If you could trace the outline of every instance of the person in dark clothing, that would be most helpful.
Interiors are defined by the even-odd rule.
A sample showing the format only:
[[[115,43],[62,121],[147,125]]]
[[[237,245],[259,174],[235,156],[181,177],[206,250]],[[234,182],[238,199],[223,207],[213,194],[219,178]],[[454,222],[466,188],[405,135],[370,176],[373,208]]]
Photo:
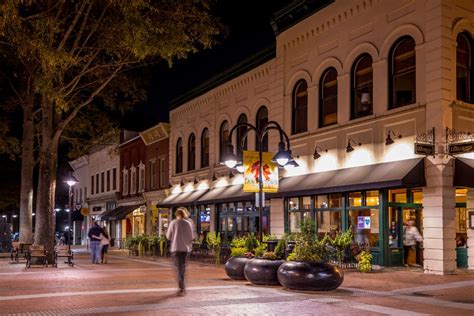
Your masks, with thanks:
[[[103,234],[103,231],[98,222],[95,222],[93,226],[90,229],[88,233],[88,237],[90,238],[90,242],[91,260],[93,264],[99,264],[99,263],[101,259],[101,234]]]

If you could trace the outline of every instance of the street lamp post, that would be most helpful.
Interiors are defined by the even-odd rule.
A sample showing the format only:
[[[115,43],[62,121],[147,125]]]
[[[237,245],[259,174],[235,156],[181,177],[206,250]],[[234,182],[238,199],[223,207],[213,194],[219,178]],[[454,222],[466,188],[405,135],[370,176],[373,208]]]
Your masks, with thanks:
[[[278,151],[272,159],[272,162],[276,162],[280,167],[291,166],[297,166],[297,164],[291,156],[290,143],[288,136],[277,122],[273,121],[270,121],[259,128],[249,123],[238,123],[232,128],[229,134],[229,142],[225,153],[223,159],[224,164],[231,169],[235,168],[241,171],[242,162],[239,158],[243,155],[240,153],[235,154],[232,142],[232,138],[233,132],[239,128],[244,127],[247,129],[243,131],[240,148],[243,148],[243,145],[248,133],[253,130],[255,132],[259,155],[259,168],[258,183],[259,187],[258,194],[259,230],[259,238],[261,242],[263,239],[263,210],[265,201],[263,199],[263,179],[262,175],[263,171],[263,143],[265,135],[267,135],[270,130],[274,130],[278,131],[280,137],[280,141],[278,145]]]
[[[66,181],[69,187],[69,203],[68,222],[68,230],[67,228],[68,236],[68,245],[72,245],[71,226],[72,225],[71,220],[71,214],[73,210],[72,203],[73,205],[73,194],[72,187],[78,182],[72,179]]]

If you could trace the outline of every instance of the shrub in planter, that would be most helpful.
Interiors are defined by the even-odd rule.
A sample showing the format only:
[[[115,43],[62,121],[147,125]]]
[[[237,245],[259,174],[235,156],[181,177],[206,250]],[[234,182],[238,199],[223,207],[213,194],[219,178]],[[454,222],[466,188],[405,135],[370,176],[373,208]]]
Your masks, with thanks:
[[[301,233],[296,239],[295,246],[292,253],[288,256],[287,261],[280,266],[278,270],[278,279],[281,284],[289,289],[302,290],[334,290],[342,284],[343,278],[343,273],[342,268],[323,260],[326,254],[326,247],[324,239],[320,241],[315,240],[315,232],[314,223],[310,221],[304,221],[301,225]]]
[[[245,276],[244,271],[245,266],[250,259],[254,257],[253,251],[259,246],[258,240],[252,235],[254,234],[250,234],[246,237],[237,237],[232,240],[231,247],[231,256],[225,264],[225,269],[226,273],[231,279],[240,280],[245,280]]]
[[[369,251],[363,250],[358,254],[356,258],[358,262],[358,268],[357,266],[358,271],[362,272],[367,273],[372,271],[372,267],[371,263],[372,257],[371,253]]]
[[[216,265],[220,264],[220,256],[221,244],[221,240],[220,236],[218,232],[209,232],[206,237],[206,240],[209,248],[212,250],[215,257],[215,263]]]

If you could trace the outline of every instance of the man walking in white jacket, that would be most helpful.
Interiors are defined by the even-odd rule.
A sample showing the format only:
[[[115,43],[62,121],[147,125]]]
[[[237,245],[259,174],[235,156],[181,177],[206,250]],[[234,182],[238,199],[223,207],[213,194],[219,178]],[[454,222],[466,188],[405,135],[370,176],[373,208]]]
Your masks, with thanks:
[[[186,294],[185,289],[185,270],[187,257],[192,248],[193,232],[192,224],[188,219],[188,213],[186,209],[181,207],[176,210],[176,219],[172,220],[169,226],[166,236],[170,241],[170,252],[174,258],[177,271],[177,277],[179,289],[177,296],[183,296]]]

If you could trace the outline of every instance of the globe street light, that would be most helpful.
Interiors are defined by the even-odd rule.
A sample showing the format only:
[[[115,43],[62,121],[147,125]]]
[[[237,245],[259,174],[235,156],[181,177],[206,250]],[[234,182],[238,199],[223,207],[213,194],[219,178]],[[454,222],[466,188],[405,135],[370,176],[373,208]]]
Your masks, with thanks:
[[[280,141],[278,145],[278,151],[272,159],[271,161],[278,164],[280,167],[284,167],[290,163],[292,167],[297,167],[298,165],[291,156],[290,144],[288,136],[277,122],[273,121],[269,121],[259,129],[255,126],[249,123],[238,123],[232,128],[229,134],[229,142],[227,146],[226,151],[223,156],[223,164],[230,168],[236,168],[239,172],[243,172],[243,165],[241,160],[242,154],[240,153],[235,154],[233,145],[232,144],[232,135],[234,131],[242,127],[247,128],[243,132],[240,147],[237,148],[244,148],[243,144],[249,132],[253,130],[255,132],[259,155],[259,170],[258,179],[259,189],[258,193],[259,229],[259,237],[260,241],[263,241],[263,210],[264,206],[263,195],[263,180],[262,176],[263,172],[263,144],[265,135],[271,130],[279,131]]]
[[[70,179],[65,181],[69,187],[69,203],[68,222],[67,232],[68,234],[68,245],[72,245],[71,226],[71,214],[73,210],[72,204],[73,202],[73,194],[72,187],[79,182],[73,179]]]

